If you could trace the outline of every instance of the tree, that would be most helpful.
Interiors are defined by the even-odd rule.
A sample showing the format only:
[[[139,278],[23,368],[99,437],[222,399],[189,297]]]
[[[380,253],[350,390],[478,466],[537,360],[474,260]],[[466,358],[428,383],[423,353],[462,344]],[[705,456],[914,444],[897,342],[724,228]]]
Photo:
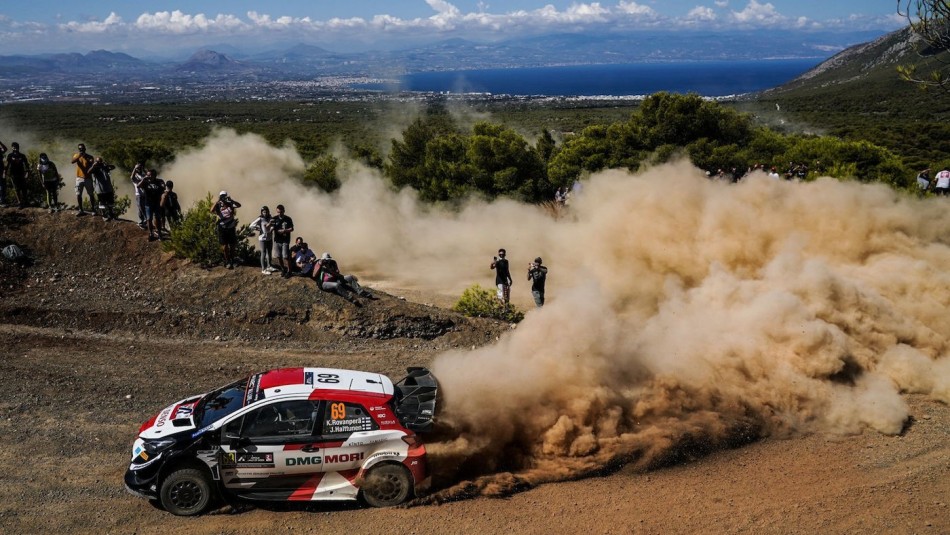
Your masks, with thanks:
[[[910,31],[920,39],[915,45],[920,56],[931,60],[928,65],[933,69],[925,76],[919,76],[915,65],[903,65],[898,67],[898,72],[903,79],[919,84],[924,88],[938,87],[950,93],[950,78],[947,73],[950,69],[950,60],[945,53],[950,49],[950,3],[946,0],[897,0],[897,13],[908,20]]]

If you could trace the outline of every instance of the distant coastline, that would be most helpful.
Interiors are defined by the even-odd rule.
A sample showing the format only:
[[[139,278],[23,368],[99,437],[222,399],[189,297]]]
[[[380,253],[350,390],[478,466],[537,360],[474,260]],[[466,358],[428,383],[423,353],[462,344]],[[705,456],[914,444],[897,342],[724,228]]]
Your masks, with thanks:
[[[660,91],[680,93],[697,93],[703,96],[718,97],[756,92],[783,84],[821,63],[825,58],[808,58],[745,60],[677,61],[520,68],[509,68],[422,72],[406,75],[391,83],[358,84],[353,88],[389,92],[428,92],[462,94],[501,94],[527,96],[611,96],[615,97],[647,95]]]

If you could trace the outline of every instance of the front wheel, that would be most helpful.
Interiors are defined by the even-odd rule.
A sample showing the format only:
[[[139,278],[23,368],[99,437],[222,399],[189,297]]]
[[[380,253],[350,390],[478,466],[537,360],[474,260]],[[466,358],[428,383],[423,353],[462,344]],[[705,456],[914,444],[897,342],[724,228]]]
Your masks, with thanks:
[[[162,505],[168,512],[180,516],[192,516],[200,514],[208,508],[212,500],[212,488],[205,474],[200,470],[192,468],[185,468],[174,471],[163,481],[160,491],[160,500]]]
[[[407,470],[402,465],[386,464],[371,469],[365,477],[361,487],[362,494],[366,502],[373,507],[389,507],[401,504],[408,499],[412,491],[412,479]]]

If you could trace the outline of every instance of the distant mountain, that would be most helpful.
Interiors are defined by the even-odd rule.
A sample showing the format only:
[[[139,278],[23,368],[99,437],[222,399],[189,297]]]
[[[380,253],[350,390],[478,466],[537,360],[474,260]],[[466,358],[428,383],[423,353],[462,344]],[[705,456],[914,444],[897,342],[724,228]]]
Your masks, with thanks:
[[[254,54],[242,51],[239,58],[220,50],[239,50],[223,43],[220,49],[205,48],[196,52],[184,62],[147,62],[125,54],[99,50],[84,55],[78,53],[29,56],[0,56],[0,81],[42,84],[57,77],[78,83],[105,82],[109,83],[167,81],[177,79],[232,79],[245,74],[255,81],[278,80],[306,80],[327,76],[392,77],[417,72],[476,69],[697,60],[733,60],[775,58],[820,58],[879,36],[872,32],[776,32],[748,31],[722,32],[701,31],[675,32],[651,31],[596,34],[560,34],[522,38],[496,42],[478,42],[454,39],[402,50],[353,53],[334,52],[311,44],[295,44],[272,51]]]
[[[242,63],[236,61],[224,54],[211,50],[204,49],[196,52],[185,62],[180,65],[182,69],[194,71],[207,69],[218,70],[233,70],[242,68]]]

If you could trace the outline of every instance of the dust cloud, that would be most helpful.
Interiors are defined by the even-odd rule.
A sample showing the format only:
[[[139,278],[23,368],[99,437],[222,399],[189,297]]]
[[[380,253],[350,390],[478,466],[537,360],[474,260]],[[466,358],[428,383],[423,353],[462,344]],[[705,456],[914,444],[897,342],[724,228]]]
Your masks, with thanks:
[[[564,218],[555,219],[539,208],[502,200],[491,203],[474,199],[455,211],[422,205],[410,191],[393,193],[375,172],[349,163],[342,189],[334,195],[318,194],[290,179],[304,168],[292,146],[272,147],[256,136],[220,130],[199,149],[179,156],[164,178],[174,178],[182,199],[224,189],[244,204],[238,215],[248,223],[261,204],[285,204],[299,231],[317,252],[331,251],[343,266],[436,291],[457,292],[475,282],[491,286],[490,256],[500,247],[507,247],[515,281],[513,292],[527,298],[526,264],[538,255],[550,266],[549,301],[491,347],[440,354],[432,365],[444,396],[440,436],[429,442],[436,501],[477,494],[497,495],[544,482],[582,477],[629,464],[646,469],[763,437],[807,433],[902,432],[910,418],[901,393],[918,393],[950,403],[950,364],[947,341],[950,330],[950,214],[943,199],[914,199],[881,186],[822,179],[808,183],[779,182],[755,173],[736,186],[712,181],[686,162],[659,166],[637,175],[613,171],[592,175]]]

